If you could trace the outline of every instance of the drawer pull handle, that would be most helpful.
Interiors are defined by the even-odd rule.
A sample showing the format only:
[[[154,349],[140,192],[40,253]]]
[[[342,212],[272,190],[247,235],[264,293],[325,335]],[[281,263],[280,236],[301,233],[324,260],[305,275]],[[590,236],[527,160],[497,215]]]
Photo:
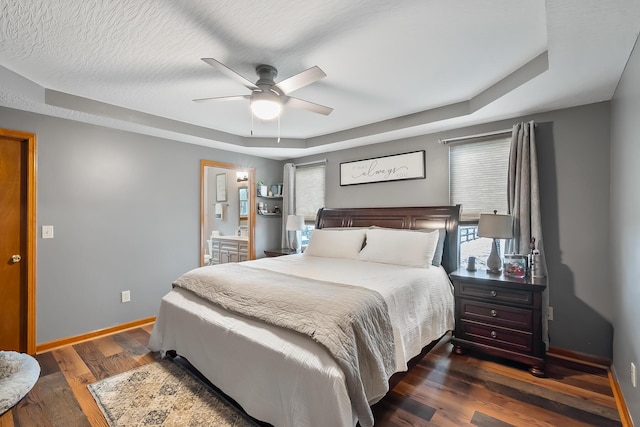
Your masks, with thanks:
[[[491,310],[491,315],[494,317],[498,316],[497,315],[497,311],[494,309]]]
[[[494,297],[498,296],[497,295],[497,292],[494,290],[491,291],[491,296]]]
[[[490,335],[491,335],[492,338],[496,338],[497,337],[497,333],[495,331],[491,331]]]

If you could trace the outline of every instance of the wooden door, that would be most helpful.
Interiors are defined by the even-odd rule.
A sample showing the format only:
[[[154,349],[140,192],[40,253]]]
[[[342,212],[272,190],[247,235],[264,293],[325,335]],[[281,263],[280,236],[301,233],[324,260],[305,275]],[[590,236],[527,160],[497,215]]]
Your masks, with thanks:
[[[35,352],[35,277],[35,139],[34,135],[0,129],[0,350],[10,350],[31,353]]]

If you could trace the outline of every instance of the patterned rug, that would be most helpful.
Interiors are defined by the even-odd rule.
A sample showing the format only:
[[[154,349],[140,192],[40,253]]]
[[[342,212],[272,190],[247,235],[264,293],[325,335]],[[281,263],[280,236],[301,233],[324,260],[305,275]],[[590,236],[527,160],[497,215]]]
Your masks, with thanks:
[[[88,387],[106,418],[110,426],[206,426],[253,427],[257,425],[220,395],[185,369],[172,360],[166,359],[151,363],[89,385]]]

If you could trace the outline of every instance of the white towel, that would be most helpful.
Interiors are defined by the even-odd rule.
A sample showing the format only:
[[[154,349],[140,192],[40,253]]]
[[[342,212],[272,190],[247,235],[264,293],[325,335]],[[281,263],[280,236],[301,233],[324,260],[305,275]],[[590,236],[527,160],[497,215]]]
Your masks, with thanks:
[[[218,219],[222,220],[223,218],[223,205],[219,203],[216,203],[215,206],[215,218]]]

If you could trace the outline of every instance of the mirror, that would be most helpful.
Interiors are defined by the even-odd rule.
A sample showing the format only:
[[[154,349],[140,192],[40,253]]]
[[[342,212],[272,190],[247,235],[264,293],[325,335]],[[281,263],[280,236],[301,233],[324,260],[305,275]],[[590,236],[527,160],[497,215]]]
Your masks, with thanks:
[[[201,211],[200,266],[228,262],[234,262],[250,259],[255,259],[255,246],[254,242],[255,228],[255,169],[231,164],[205,160],[201,160],[200,182],[201,192]],[[228,248],[239,247],[238,252]]]

